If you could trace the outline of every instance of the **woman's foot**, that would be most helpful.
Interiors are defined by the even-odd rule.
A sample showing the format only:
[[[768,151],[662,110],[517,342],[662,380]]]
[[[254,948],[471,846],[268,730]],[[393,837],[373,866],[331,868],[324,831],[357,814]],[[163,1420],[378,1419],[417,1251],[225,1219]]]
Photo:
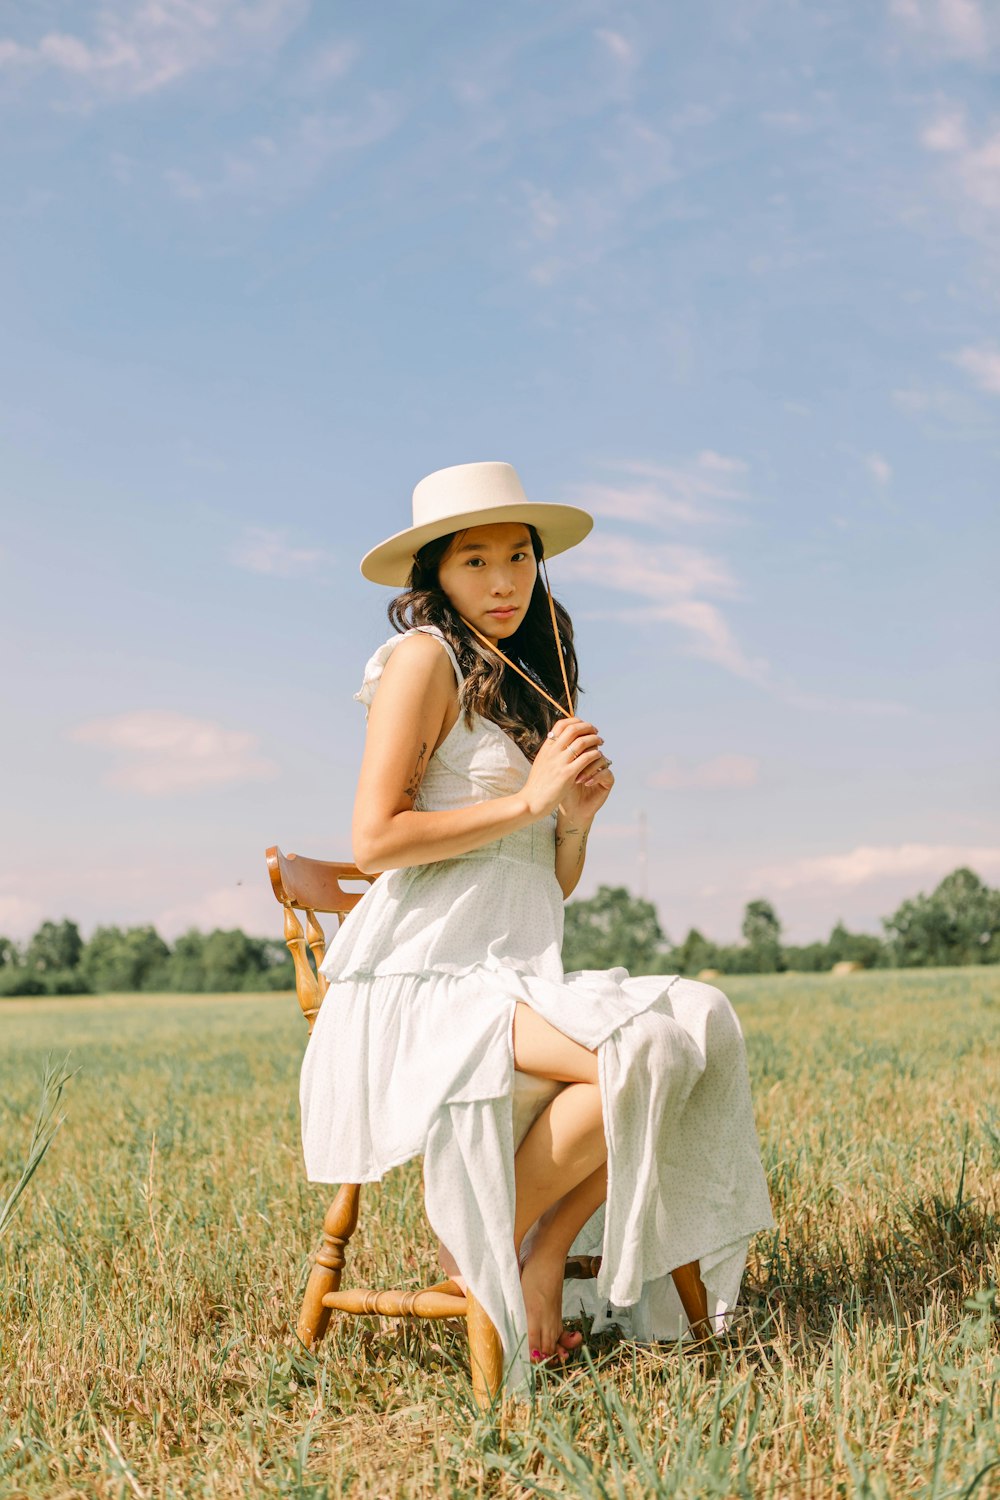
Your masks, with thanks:
[[[521,1267],[521,1284],[527,1320],[529,1357],[532,1363],[556,1362],[560,1365],[565,1364],[571,1353],[583,1342],[583,1334],[564,1329],[561,1315],[565,1256],[561,1251],[558,1255],[546,1254],[544,1246],[533,1246]]]

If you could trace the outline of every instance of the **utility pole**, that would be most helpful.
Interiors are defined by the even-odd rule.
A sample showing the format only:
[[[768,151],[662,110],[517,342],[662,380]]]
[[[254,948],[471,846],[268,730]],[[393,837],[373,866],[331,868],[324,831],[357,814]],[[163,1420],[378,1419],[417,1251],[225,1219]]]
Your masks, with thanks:
[[[647,835],[647,817],[644,810],[638,813],[638,839],[639,877],[640,895],[644,900],[648,898],[648,858]]]

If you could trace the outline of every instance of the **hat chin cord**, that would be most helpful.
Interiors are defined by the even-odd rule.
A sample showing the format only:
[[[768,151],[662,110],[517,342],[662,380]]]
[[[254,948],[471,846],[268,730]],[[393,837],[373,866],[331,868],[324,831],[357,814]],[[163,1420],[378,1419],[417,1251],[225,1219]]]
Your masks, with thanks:
[[[564,717],[573,717],[572,698],[569,687],[561,639],[559,634],[554,603],[545,562],[544,555],[541,560],[551,620],[566,698],[567,708],[564,708],[536,682],[504,653],[496,643],[481,632],[463,616],[459,616],[463,623],[480,641],[501,658],[503,662],[526,681],[539,693]]]

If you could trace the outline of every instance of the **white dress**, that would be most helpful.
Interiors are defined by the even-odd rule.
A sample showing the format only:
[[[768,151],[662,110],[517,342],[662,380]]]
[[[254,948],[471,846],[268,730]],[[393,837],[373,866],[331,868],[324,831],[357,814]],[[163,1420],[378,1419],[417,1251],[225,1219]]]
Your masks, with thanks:
[[[563,896],[554,873],[554,815],[464,855],[381,874],[334,936],[320,968],[330,983],[305,1054],[300,1087],[304,1160],[310,1182],[374,1182],[399,1163],[423,1154],[426,1214],[502,1337],[509,1388],[522,1389],[529,1377],[525,1314],[513,1244],[515,1150],[538,1112],[560,1087],[514,1071],[512,1044],[513,1007],[522,1000],[569,1037],[597,1052],[608,1152],[608,1202],[584,1225],[572,1251],[604,1256],[597,1281],[565,1283],[564,1317],[586,1310],[598,1328],[613,1320],[639,1339],[682,1337],[688,1326],[668,1272],[698,1259],[712,1312],[721,1316],[737,1299],[750,1235],[774,1225],[754,1122],[743,1038],[734,1010],[720,988],[677,975],[630,978],[626,970],[562,972]],[[498,726],[478,715],[468,728],[464,712],[430,759],[414,806],[428,810],[456,808],[515,793],[526,781],[531,762]],[[369,660],[358,700],[370,705],[387,659],[407,633],[393,636]],[[420,627],[440,641],[462,679],[455,654],[435,627]]]

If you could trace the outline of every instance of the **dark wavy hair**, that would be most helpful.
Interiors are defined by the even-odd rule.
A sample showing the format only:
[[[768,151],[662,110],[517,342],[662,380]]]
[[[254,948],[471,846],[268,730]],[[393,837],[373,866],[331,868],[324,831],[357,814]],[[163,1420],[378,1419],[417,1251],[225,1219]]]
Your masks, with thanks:
[[[475,713],[494,722],[517,743],[527,757],[533,760],[543,739],[560,716],[541,694],[490,651],[470,632],[440,586],[438,572],[440,563],[459,532],[453,532],[428,543],[416,553],[407,589],[388,604],[388,620],[399,633],[419,625],[436,625],[455,652],[465,678],[459,698],[470,728]],[[502,642],[501,649],[560,703],[566,699],[542,572],[540,567],[525,616],[517,631]],[[578,694],[578,669],[571,618],[559,601],[554,601],[566,672],[575,711]],[[535,528],[528,525],[535,561],[540,563],[545,549]]]

